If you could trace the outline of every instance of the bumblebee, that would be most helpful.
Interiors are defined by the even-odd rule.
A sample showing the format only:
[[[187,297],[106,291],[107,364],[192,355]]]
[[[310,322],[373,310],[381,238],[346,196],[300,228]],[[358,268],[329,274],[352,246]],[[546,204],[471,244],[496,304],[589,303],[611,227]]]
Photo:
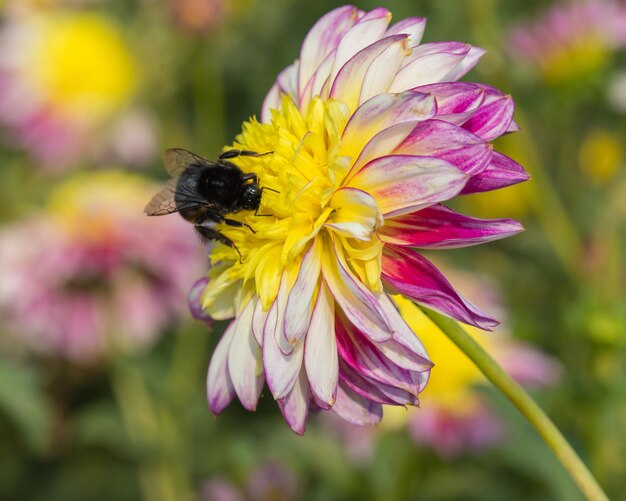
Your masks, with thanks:
[[[230,150],[221,154],[216,161],[210,161],[183,149],[175,148],[166,150],[164,157],[165,168],[172,177],[161,191],[152,198],[144,210],[148,216],[158,216],[178,212],[186,220],[192,223],[200,236],[207,240],[216,240],[235,249],[242,258],[234,242],[214,228],[216,224],[222,223],[235,227],[244,227],[255,232],[248,224],[225,217],[244,210],[253,211],[258,215],[263,188],[259,187],[256,174],[244,172],[229,160],[240,156],[263,156],[270,153],[260,153],[244,150]]]

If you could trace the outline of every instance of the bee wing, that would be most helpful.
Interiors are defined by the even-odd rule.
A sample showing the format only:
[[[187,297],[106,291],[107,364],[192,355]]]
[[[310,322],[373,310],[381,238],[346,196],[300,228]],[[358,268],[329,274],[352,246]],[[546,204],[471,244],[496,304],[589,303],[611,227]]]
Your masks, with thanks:
[[[171,148],[164,151],[163,159],[167,172],[173,177],[177,177],[190,165],[196,164],[205,165],[211,165],[215,164],[187,150],[179,148]]]
[[[145,208],[144,211],[147,215],[152,216],[164,215],[179,211],[176,205],[175,199],[175,195],[178,178],[175,178],[168,181],[163,189],[153,196],[152,198]]]

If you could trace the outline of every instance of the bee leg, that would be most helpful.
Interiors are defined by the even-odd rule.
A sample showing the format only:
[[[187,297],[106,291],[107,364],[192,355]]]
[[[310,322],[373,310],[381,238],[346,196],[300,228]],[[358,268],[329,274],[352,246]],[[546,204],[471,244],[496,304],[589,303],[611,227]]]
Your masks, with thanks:
[[[245,227],[249,229],[252,233],[256,233],[251,226],[246,223],[245,223],[235,220],[224,218],[221,222],[230,226],[237,227]]]
[[[194,226],[198,233],[204,238],[208,240],[216,240],[232,248],[236,251],[239,256],[239,261],[242,262],[242,257],[240,252],[232,240],[227,237],[216,230],[209,227],[196,224]]]
[[[273,153],[273,151],[262,153],[247,150],[243,150],[233,149],[234,150],[229,150],[222,153],[218,158],[220,160],[224,160],[234,158],[241,156],[251,156],[255,157],[264,156]]]

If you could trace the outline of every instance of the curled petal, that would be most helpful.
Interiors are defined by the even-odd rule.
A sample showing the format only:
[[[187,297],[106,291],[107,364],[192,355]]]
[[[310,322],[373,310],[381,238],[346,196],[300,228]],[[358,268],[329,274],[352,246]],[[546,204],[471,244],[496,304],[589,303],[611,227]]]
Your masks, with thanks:
[[[386,220],[385,225],[379,229],[378,233],[383,241],[390,244],[421,248],[446,249],[463,247],[475,245],[511,236],[523,230],[522,224],[510,219],[502,219],[486,220],[474,218],[457,213],[441,205],[434,205],[419,211]]]
[[[369,193],[376,201],[381,211],[386,217],[411,212],[451,198],[458,194],[466,184],[469,176],[448,162],[437,158],[406,155],[391,155],[386,157],[378,158],[370,162],[358,172],[350,182],[351,186]]]
[[[383,282],[403,295],[417,302],[467,324],[488,330],[499,324],[496,320],[479,311],[477,307],[456,292],[443,275],[439,272],[435,266],[422,256],[409,249],[395,246],[387,245],[383,253],[383,267],[382,278]]]
[[[332,409],[335,413],[348,422],[359,425],[374,425],[379,423],[382,418],[382,406],[378,403],[356,394],[341,381],[338,386],[337,399]]]
[[[233,386],[243,406],[250,411],[254,411],[261,393],[264,381],[260,347],[255,338],[252,331],[252,321],[256,300],[251,300],[242,311],[234,322],[233,336],[228,354],[228,366]]]
[[[206,313],[202,307],[201,301],[201,297],[208,284],[209,280],[207,277],[202,277],[193,284],[188,296],[188,301],[190,312],[194,318],[208,322],[212,320],[210,316]]]
[[[364,191],[355,188],[345,187],[336,191],[329,202],[329,206],[334,209],[333,214],[329,217],[325,226],[332,228],[342,235],[364,241],[370,241],[373,233],[383,222],[383,218],[376,202],[373,197]]]
[[[213,353],[209,366],[207,378],[207,394],[208,404],[211,412],[217,415],[230,403],[236,394],[231,378],[228,365],[228,356],[235,329],[235,321],[232,321],[222,336]]]
[[[460,62],[456,68],[446,75],[446,80],[451,81],[455,81],[461,78],[466,74],[472,69],[473,69],[485,53],[486,51],[483,49],[478,47],[472,46],[469,51],[466,55],[464,59]]]
[[[310,388],[318,403],[325,408],[331,408],[336,398],[338,375],[338,362],[337,345],[335,333],[335,322],[334,301],[328,290],[327,286],[323,284],[318,295],[317,300],[306,337],[304,360]]]
[[[530,178],[529,174],[525,171],[523,167],[510,158],[498,152],[493,152],[492,159],[489,166],[477,175],[472,176],[461,192],[460,194],[467,194],[483,192],[494,190],[524,182]]]

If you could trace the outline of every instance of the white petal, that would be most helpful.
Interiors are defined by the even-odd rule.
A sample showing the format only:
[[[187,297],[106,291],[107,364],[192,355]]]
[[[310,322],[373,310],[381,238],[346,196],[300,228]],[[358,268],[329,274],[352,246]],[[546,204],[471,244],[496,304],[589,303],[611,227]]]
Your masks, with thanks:
[[[326,285],[322,285],[313,313],[309,329],[306,336],[304,360],[310,387],[317,400],[329,408],[334,404],[336,397],[338,377],[338,360],[337,347],[334,327],[335,323],[334,306],[334,301]]]
[[[215,414],[219,414],[232,400],[235,396],[235,392],[230,375],[228,365],[228,356],[234,332],[236,320],[233,320],[223,334],[213,353],[209,366],[207,377],[207,397],[210,410]]]
[[[308,251],[304,255],[296,281],[289,294],[286,306],[284,321],[284,330],[285,336],[288,342],[293,343],[302,338],[307,332],[311,318],[315,291],[318,283],[321,267],[321,248],[316,238],[314,242]]]
[[[284,398],[278,401],[280,409],[285,419],[294,432],[300,435],[304,434],[306,426],[306,422],[309,410],[310,392],[306,375],[305,370],[301,370],[296,382],[289,394]]]
[[[234,388],[243,406],[250,411],[254,411],[263,387],[263,368],[260,347],[253,335],[252,328],[252,319],[256,301],[251,300],[236,319],[233,336],[228,356],[228,368]]]

